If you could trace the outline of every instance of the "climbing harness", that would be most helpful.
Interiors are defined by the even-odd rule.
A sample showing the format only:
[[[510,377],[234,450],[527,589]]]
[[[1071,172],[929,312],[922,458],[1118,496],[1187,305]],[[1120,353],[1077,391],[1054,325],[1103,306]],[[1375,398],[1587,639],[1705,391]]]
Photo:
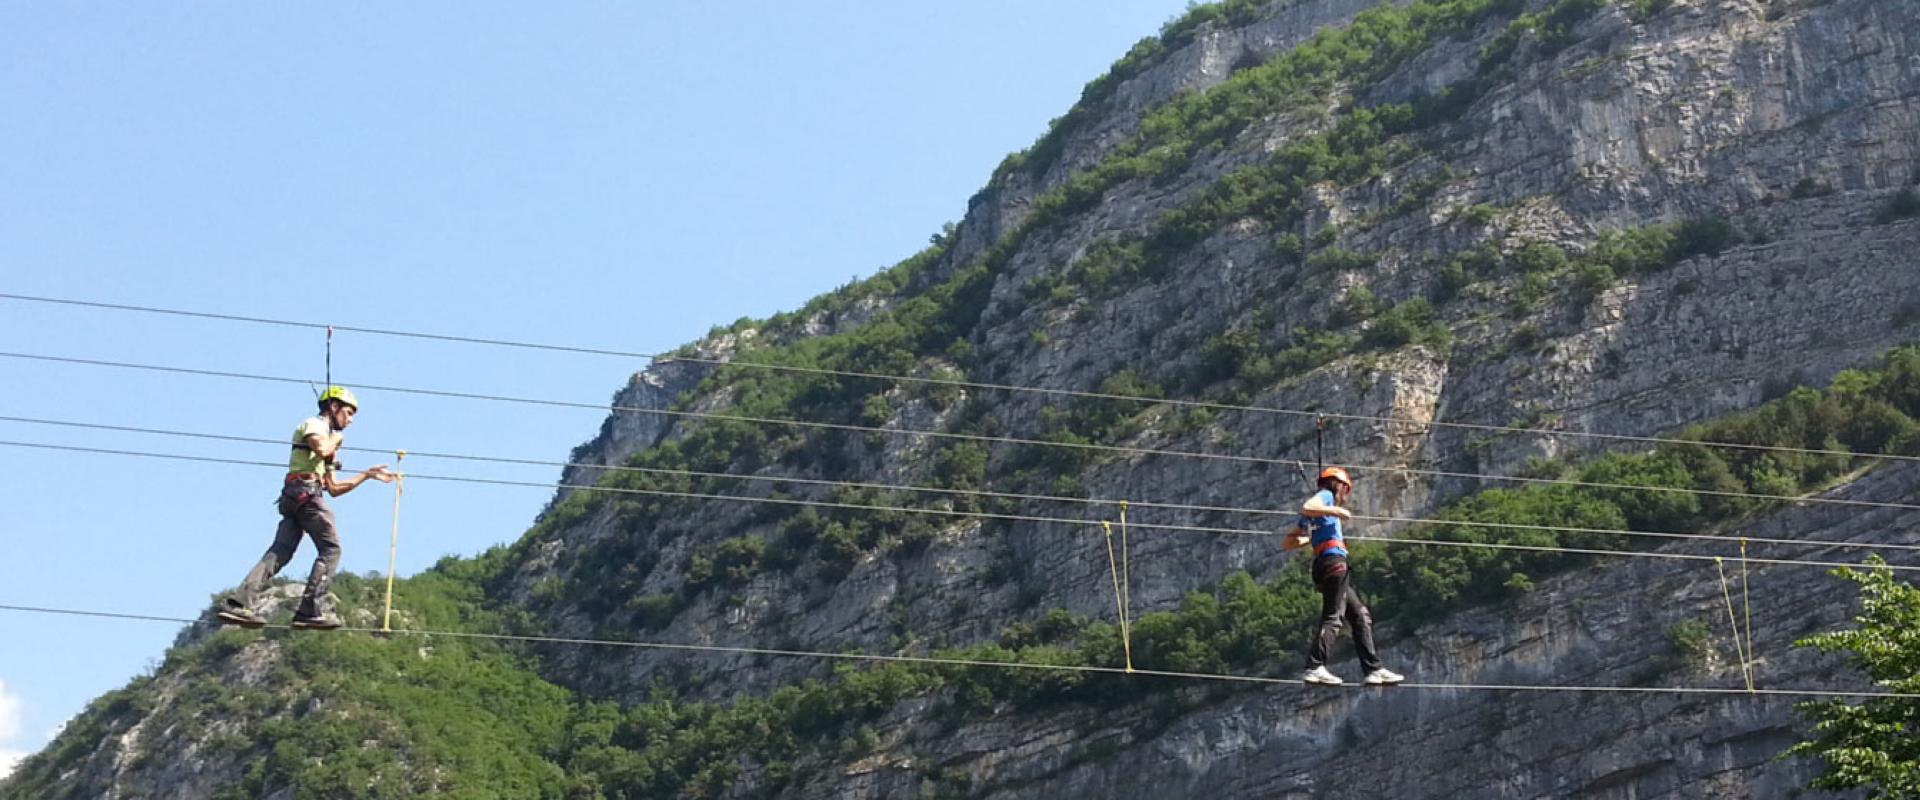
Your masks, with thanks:
[[[290,515],[315,499],[315,493],[303,489],[294,494],[290,504],[282,506],[285,497],[284,490],[281,496],[275,498],[273,504],[285,514]],[[284,484],[303,484],[313,481],[318,481],[320,476],[309,473],[290,473],[285,476]]]

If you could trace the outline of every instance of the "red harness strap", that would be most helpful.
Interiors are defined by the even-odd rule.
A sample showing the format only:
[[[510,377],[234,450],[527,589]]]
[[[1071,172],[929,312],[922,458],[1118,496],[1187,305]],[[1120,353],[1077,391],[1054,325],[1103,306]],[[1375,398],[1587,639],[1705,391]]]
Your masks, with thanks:
[[[290,473],[286,476],[285,483],[289,484],[312,481],[319,482],[323,476],[310,473]],[[312,501],[316,497],[315,493],[300,490],[294,497],[292,507],[297,509]]]

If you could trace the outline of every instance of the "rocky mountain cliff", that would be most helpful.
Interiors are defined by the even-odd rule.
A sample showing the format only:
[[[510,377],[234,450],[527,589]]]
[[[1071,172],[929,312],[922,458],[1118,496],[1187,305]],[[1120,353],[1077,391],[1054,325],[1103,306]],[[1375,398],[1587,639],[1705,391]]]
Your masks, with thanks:
[[[1029,149],[1003,162],[962,220],[898,266],[772,319],[721,330],[635,377],[615,398],[620,410],[580,449],[549,512],[515,546],[445,563],[403,586],[404,627],[440,634],[379,639],[188,629],[156,674],[101,699],[0,789],[0,797],[775,796],[808,797],[1795,797],[1818,765],[1774,758],[1804,731],[1787,700],[1768,697],[1407,688],[1386,693],[912,664],[861,665],[760,653],[534,644],[451,634],[521,635],[1108,667],[1123,663],[1109,556],[1098,526],[1129,500],[1132,658],[1147,669],[1293,678],[1315,599],[1274,537],[1170,530],[1162,525],[1272,532],[1305,491],[1292,462],[1325,459],[1363,468],[1356,506],[1371,516],[1917,544],[1908,511],[1736,500],[1728,492],[1911,503],[1914,469],[1843,457],[1803,458],[1423,424],[1430,421],[1902,453],[1920,449],[1908,360],[1881,357],[1912,339],[1920,316],[1920,4],[1882,0],[1230,2],[1197,7],[1130,51]],[[1422,683],[1741,688],[1717,578],[1706,561],[1561,556],[1382,543],[1354,555],[1359,584],[1375,601],[1390,662]],[[1752,569],[1753,642],[1762,687],[1861,687],[1844,666],[1788,645],[1849,618],[1851,596],[1822,570],[1783,565]],[[1734,556],[1724,545],[1370,521],[1359,535]],[[1712,495],[1521,485],[1486,474],[1707,489]],[[1860,551],[1773,544],[1754,556],[1856,561]],[[372,589],[346,578],[337,592],[350,612],[371,607]],[[997,389],[994,384],[1098,393],[1102,398]]]

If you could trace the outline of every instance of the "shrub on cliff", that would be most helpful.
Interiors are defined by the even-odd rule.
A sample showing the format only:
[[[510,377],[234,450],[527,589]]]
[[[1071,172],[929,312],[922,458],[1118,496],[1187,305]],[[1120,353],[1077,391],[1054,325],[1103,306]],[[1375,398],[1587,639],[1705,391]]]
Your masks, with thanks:
[[[1815,724],[1810,738],[1789,749],[1789,754],[1816,757],[1824,763],[1824,772],[1810,783],[1811,788],[1838,791],[1866,789],[1870,798],[1908,798],[1920,796],[1920,700],[1880,698],[1857,703],[1838,700],[1803,703],[1797,709]],[[1798,641],[1796,645],[1849,656],[1849,660],[1872,676],[1879,690],[1892,693],[1920,693],[1920,588],[1896,580],[1876,556],[1868,570],[1839,569],[1834,573],[1859,585],[1863,606],[1853,628],[1823,633]]]

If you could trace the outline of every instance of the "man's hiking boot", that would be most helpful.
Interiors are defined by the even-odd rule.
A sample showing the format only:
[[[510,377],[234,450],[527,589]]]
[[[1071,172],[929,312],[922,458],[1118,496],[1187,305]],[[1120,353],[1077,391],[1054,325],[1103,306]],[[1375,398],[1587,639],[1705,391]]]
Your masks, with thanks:
[[[1344,684],[1343,680],[1329,671],[1323,666],[1319,666],[1307,671],[1303,677],[1304,683],[1331,686],[1339,686]]]
[[[222,623],[251,629],[264,627],[267,623],[265,619],[243,607],[224,607],[217,612],[215,616]]]
[[[1364,681],[1366,685],[1381,686],[1398,684],[1404,681],[1404,676],[1384,668],[1369,671],[1366,675]]]
[[[292,619],[290,627],[294,629],[315,630],[332,630],[343,626],[340,620],[330,615],[306,616],[297,615]]]

